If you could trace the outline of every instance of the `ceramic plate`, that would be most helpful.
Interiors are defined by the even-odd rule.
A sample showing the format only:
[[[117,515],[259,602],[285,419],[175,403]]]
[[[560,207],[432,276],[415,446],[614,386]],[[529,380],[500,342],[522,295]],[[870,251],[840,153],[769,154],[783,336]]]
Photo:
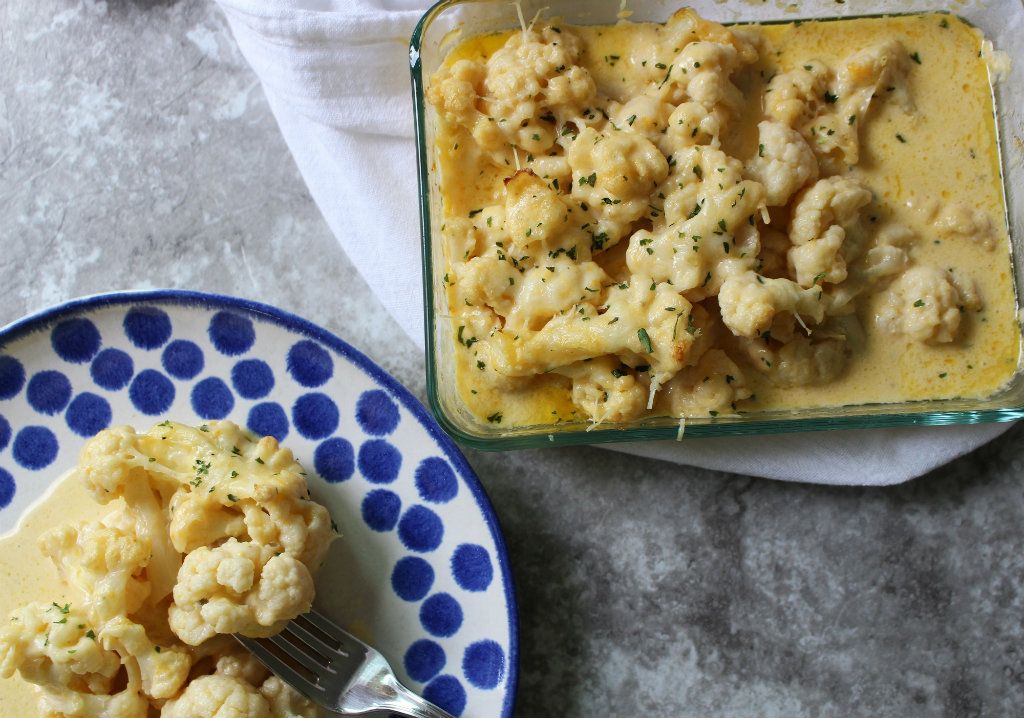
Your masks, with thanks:
[[[516,612],[507,559],[498,524],[482,488],[460,451],[406,389],[349,344],[314,324],[270,306],[227,297],[176,291],[116,293],[77,300],[0,329],[0,534],[8,531],[54,479],[73,466],[84,440],[107,426],[127,423],[143,429],[166,418],[193,424],[227,418],[259,434],[276,436],[311,471],[310,489],[330,510],[342,533],[317,580],[317,605],[339,623],[382,651],[405,684],[457,715],[486,717],[511,715],[517,672]]]

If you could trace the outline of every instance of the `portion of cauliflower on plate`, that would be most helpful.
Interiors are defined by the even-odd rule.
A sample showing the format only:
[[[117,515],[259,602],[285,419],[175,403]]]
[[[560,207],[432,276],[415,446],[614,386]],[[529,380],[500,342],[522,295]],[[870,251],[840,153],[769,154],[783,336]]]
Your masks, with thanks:
[[[40,548],[80,599],[66,605],[34,603],[15,611],[0,631],[0,678],[16,673],[39,688],[41,708],[47,715],[98,718],[145,718],[151,715],[292,718],[317,715],[311,705],[240,653],[221,658],[212,674],[208,656],[224,651],[217,639],[232,633],[264,637],[281,630],[285,622],[309,610],[314,596],[313,578],[336,532],[326,508],[311,499],[304,470],[271,436],[257,440],[231,422],[211,422],[198,428],[166,421],[141,434],[126,426],[104,430],[85,444],[73,480],[83,481],[96,499],[111,509],[98,520],[53,528],[40,537]]]

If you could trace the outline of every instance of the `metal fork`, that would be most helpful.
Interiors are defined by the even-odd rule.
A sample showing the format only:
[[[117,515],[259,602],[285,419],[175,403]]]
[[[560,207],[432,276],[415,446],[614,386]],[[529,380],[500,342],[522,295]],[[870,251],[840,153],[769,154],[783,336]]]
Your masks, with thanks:
[[[277,676],[321,707],[346,716],[354,716],[376,711],[387,711],[411,718],[454,718],[449,713],[413,693],[398,681],[386,659],[377,651],[345,631],[320,614],[312,611],[290,621],[282,632],[269,638],[256,639],[235,635],[236,639]]]

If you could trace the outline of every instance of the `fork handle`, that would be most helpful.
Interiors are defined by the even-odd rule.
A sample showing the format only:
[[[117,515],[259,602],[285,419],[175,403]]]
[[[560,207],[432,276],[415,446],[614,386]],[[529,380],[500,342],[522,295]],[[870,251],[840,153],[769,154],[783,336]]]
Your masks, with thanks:
[[[410,718],[455,718],[451,714],[409,690],[393,676],[387,682],[394,693],[381,705],[382,709]]]

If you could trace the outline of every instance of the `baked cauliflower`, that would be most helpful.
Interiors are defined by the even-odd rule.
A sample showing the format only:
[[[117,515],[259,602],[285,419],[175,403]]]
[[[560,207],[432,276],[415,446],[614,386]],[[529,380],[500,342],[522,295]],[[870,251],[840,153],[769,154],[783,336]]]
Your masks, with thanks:
[[[272,438],[256,440],[230,422],[215,422],[196,428],[165,421],[142,434],[126,426],[104,430],[86,443],[74,478],[83,482],[98,502],[111,507],[100,520],[54,528],[40,536],[40,548],[80,599],[66,605],[35,603],[15,611],[0,632],[0,676],[9,677],[17,670],[25,680],[38,686],[43,715],[89,718],[143,718],[159,710],[161,715],[304,717],[316,715],[310,704],[234,652],[223,658],[211,676],[211,656],[224,654],[226,634],[271,635],[290,619],[310,609],[314,593],[313,578],[335,533],[328,512],[310,497],[303,468]]]
[[[951,272],[930,266],[918,265],[905,270],[889,287],[875,313],[875,319],[882,329],[893,334],[900,334],[918,341],[937,344],[953,342],[961,323],[961,315],[967,309],[980,309],[981,301],[973,283],[961,280],[962,288],[958,287],[956,278]]]
[[[752,338],[759,336],[770,329],[779,313],[788,313],[805,321],[820,323],[824,317],[824,305],[821,291],[816,288],[804,288],[790,280],[782,278],[770,279],[749,271],[727,279],[723,284],[718,296],[723,323],[737,336]]]
[[[273,546],[230,539],[218,546],[197,548],[188,554],[183,564],[173,593],[174,601],[169,610],[169,626],[188,645],[198,645],[218,634],[238,633],[251,636],[268,636],[280,631],[286,621],[310,610],[314,592],[311,573],[304,563]]]

